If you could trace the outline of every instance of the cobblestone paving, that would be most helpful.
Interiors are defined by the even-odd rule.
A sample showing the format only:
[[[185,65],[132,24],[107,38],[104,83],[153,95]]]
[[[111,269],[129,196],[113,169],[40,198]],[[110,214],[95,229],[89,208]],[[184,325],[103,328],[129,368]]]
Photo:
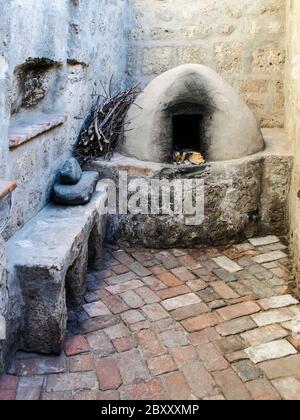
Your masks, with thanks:
[[[106,248],[105,270],[89,274],[86,302],[80,315],[70,314],[69,333],[63,354],[59,357],[43,356],[19,352],[11,365],[7,375],[0,377],[0,399],[35,400],[78,400],[153,399],[257,400],[300,399],[300,305],[289,293],[290,274],[286,246],[275,237],[265,237],[231,247],[183,250],[175,249],[167,251]]]

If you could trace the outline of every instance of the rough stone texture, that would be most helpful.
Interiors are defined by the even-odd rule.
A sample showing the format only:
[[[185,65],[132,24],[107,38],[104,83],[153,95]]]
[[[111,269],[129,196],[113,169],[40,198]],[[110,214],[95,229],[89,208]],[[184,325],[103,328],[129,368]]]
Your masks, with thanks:
[[[289,342],[285,340],[280,340],[272,342],[255,346],[245,350],[245,351],[249,356],[250,358],[255,364],[269,360],[282,358],[290,355],[297,354],[297,352],[293,346]]]
[[[63,205],[76,205],[87,204],[91,199],[96,187],[97,183],[99,179],[99,174],[96,172],[83,172],[82,177],[76,185],[64,185],[60,183],[55,183],[53,191],[53,198],[56,203]]]
[[[83,247],[87,247],[90,236],[97,242],[89,243],[91,251],[100,249],[105,225],[104,210],[106,199],[106,188],[99,183],[98,190],[93,199],[87,206],[79,207],[61,207],[50,204],[33,219],[11,239],[7,242],[9,275],[8,284],[16,284],[15,295],[10,297],[7,313],[11,328],[19,332],[19,346],[25,350],[46,353],[59,353],[62,348],[64,337],[67,317],[66,292],[70,291],[71,302],[79,304],[85,291],[85,278],[88,253],[83,251]],[[8,345],[13,344],[8,341]]]
[[[235,288],[239,298],[225,300],[224,305],[228,312],[240,317],[224,323],[217,310],[207,308],[207,313],[201,312],[201,304],[193,305],[180,291],[183,287],[188,297],[191,292],[190,279],[196,265],[207,266],[197,270],[199,277],[203,272],[203,290],[212,288],[213,257],[222,255],[239,261],[251,252],[265,252],[260,246],[252,247],[247,243],[227,247],[178,250],[168,250],[168,255],[174,255],[173,264],[165,263],[171,267],[184,260],[188,267],[181,287],[166,286],[163,290],[155,292],[174,297],[176,291],[183,300],[179,303],[187,305],[178,310],[188,313],[186,318],[179,320],[172,306],[164,310],[160,299],[153,304],[143,300],[140,310],[129,310],[125,304],[121,307],[124,296],[124,289],[115,289],[113,297],[108,295],[106,286],[115,275],[113,271],[120,259],[128,269],[127,274],[136,270],[135,259],[147,269],[150,255],[153,264],[151,268],[157,273],[162,254],[154,250],[118,249],[109,245],[105,247],[105,270],[95,271],[89,275],[102,281],[95,283],[88,282],[89,289],[85,300],[90,301],[90,286],[93,290],[95,307],[103,309],[110,299],[118,300],[118,311],[111,315],[103,315],[93,319],[94,314],[73,313],[72,320],[76,323],[78,332],[68,336],[65,342],[64,351],[60,357],[48,356],[18,352],[10,365],[6,375],[0,376],[0,399],[89,400],[133,400],[152,399],[164,401],[188,399],[229,400],[252,399],[257,400],[290,399],[299,392],[300,359],[299,348],[279,319],[276,324],[258,329],[250,316],[242,316],[248,306],[240,306],[238,312],[236,307],[238,300],[243,305],[250,299],[257,306],[260,301],[255,289],[246,296],[243,289]],[[267,267],[255,265],[256,274],[263,272],[265,276],[259,283],[265,284],[274,268],[274,264]],[[299,312],[298,304],[295,308],[282,308],[278,311],[290,310],[294,321],[298,322]],[[145,291],[149,275],[139,280],[142,285],[133,291]],[[274,298],[283,295],[274,284],[270,289]],[[253,271],[253,265],[244,268],[243,275],[246,279]],[[218,283],[218,289],[224,291],[228,287],[225,280]],[[241,284],[242,280],[238,278],[230,286]],[[168,268],[164,273],[172,273],[174,269]],[[285,286],[288,276],[282,281]],[[226,337],[221,337],[224,330]]]
[[[154,248],[158,248],[190,246],[196,244],[226,244],[230,240],[239,241],[246,237],[256,236],[261,231],[265,234],[280,234],[287,233],[288,227],[288,214],[287,201],[290,182],[290,173],[292,161],[284,134],[281,130],[273,129],[263,131],[266,144],[266,149],[262,152],[246,158],[223,162],[215,162],[201,166],[196,174],[189,174],[189,169],[154,163],[143,162],[117,154],[111,162],[97,161],[90,165],[89,169],[98,170],[101,178],[112,179],[119,183],[119,171],[126,171],[129,184],[138,178],[144,182],[140,193],[141,199],[148,203],[152,180],[166,180],[170,181],[190,178],[192,175],[204,181],[204,220],[200,226],[189,226],[189,215],[164,215],[160,208],[160,214],[110,214],[107,234],[108,239],[113,241],[117,240],[134,245],[140,245]],[[123,189],[121,194],[127,194]],[[131,198],[133,193],[128,193]]]
[[[17,0],[10,2],[0,1],[5,18],[2,23],[0,33],[4,43],[1,47],[0,98],[0,123],[1,127],[0,144],[0,178],[17,181],[18,187],[13,196],[13,203],[10,221],[5,231],[6,238],[10,237],[17,229],[44,207],[49,197],[59,169],[64,161],[70,157],[72,147],[76,140],[80,129],[97,95],[102,91],[100,80],[106,85],[114,74],[114,87],[119,89],[125,86],[126,54],[128,43],[126,38],[129,6],[127,0],[116,0],[109,2],[102,0],[92,4],[88,0],[78,1],[55,1],[50,3],[44,0],[40,1],[38,5],[32,0],[24,2]],[[39,125],[44,115],[60,114],[68,117],[66,122],[53,130],[47,131],[10,152],[8,143],[8,129],[12,130],[21,120],[27,122],[29,132],[32,125]]]
[[[201,113],[205,135],[199,138],[199,145],[205,157],[208,162],[236,159],[261,151],[264,147],[263,137],[258,122],[250,110],[237,93],[221,76],[208,67],[192,64],[178,67],[162,74],[152,81],[136,99],[135,103],[130,108],[127,116],[129,129],[125,134],[122,151],[125,155],[145,161],[167,163],[172,162],[173,148],[173,139],[172,116],[188,112],[189,108],[193,106],[193,113]],[[141,129],[143,133],[143,142],[140,141]],[[238,119],[239,124],[235,124]]]
[[[71,151],[87,114],[95,101],[95,97],[102,92],[101,81],[107,86],[112,75],[114,90],[125,87],[127,51],[128,47],[127,32],[129,4],[127,0],[100,0],[92,3],[88,0],[73,1],[65,0],[57,0],[50,2],[41,0],[37,3],[32,0],[25,1],[17,0],[10,1],[0,0],[1,9],[4,17],[1,22],[0,35],[2,42],[0,48],[0,179],[16,181],[18,186],[12,195],[0,200],[0,231],[6,241],[20,228],[47,204],[60,167],[71,155]],[[21,316],[18,309],[22,303],[17,283],[11,282],[6,285],[3,276],[3,248],[1,243],[0,248],[0,316],[8,310],[12,311],[8,340],[12,343],[17,337],[17,325],[12,330],[13,320]],[[10,148],[9,139],[13,133],[18,147]],[[0,339],[0,371],[2,368],[2,343]],[[18,302],[17,305],[8,307],[8,296],[10,301]],[[27,139],[26,143],[19,141],[21,137]],[[9,214],[10,201],[13,206]]]
[[[300,45],[298,41],[299,35],[300,3],[296,1],[288,0],[286,5],[287,17],[287,35],[286,39],[287,59],[285,78],[285,84],[286,104],[285,108],[286,114],[286,128],[295,158],[290,196],[290,235],[291,247],[294,258],[294,269],[299,287],[300,281],[300,218],[299,214],[300,206],[299,195],[300,175],[300,160],[299,156],[300,144],[300,123],[299,118],[300,78],[299,74],[300,62]]]
[[[0,372],[4,371],[5,365],[5,360],[7,356],[5,349],[5,341],[7,337],[7,328],[5,314],[6,305],[7,297],[7,282],[6,259],[6,243],[2,236],[2,232],[6,225],[9,219],[10,213],[11,196],[8,194],[0,198]]]
[[[130,30],[130,46],[128,62],[128,71],[133,81],[142,80],[143,87],[158,74],[182,64],[191,63],[208,65],[222,74],[232,84],[237,87],[248,104],[258,116],[264,126],[271,127],[283,126],[284,114],[284,100],[282,78],[284,70],[285,52],[284,38],[285,32],[285,2],[281,0],[264,0],[242,1],[230,0],[214,2],[210,0],[186,0],[183,8],[181,0],[166,1],[136,0],[132,4],[132,26]]]
[[[75,158],[69,158],[64,164],[60,170],[60,182],[63,184],[72,185],[77,184],[80,180],[82,175],[82,171],[80,166],[78,162]]]

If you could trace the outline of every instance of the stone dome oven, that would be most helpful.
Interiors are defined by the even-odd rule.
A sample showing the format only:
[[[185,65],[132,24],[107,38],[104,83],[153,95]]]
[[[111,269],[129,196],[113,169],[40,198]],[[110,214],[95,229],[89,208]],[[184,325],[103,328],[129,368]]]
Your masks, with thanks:
[[[232,87],[219,75],[214,71],[206,66],[189,64],[178,67],[161,75],[151,82],[148,86],[138,97],[135,103],[130,109],[127,117],[130,124],[130,130],[126,133],[122,153],[140,160],[162,163],[171,163],[173,151],[196,151],[201,153],[208,162],[236,159],[256,153],[264,149],[264,140],[256,117]]]

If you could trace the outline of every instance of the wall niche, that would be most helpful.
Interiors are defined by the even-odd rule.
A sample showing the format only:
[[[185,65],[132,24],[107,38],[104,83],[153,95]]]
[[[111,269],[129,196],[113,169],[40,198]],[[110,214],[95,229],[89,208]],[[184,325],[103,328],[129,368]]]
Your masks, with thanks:
[[[65,119],[61,112],[60,100],[63,89],[64,77],[64,68],[62,63],[46,58],[29,58],[22,64],[15,68],[11,91],[11,117],[9,131],[9,139],[10,149],[17,147],[35,137],[63,123]]]
[[[19,112],[23,109],[29,110],[36,107],[49,95],[53,95],[57,89],[59,83],[61,63],[45,58],[30,58],[25,63],[18,66],[14,72],[14,80],[12,90],[12,97],[11,114],[13,115]]]

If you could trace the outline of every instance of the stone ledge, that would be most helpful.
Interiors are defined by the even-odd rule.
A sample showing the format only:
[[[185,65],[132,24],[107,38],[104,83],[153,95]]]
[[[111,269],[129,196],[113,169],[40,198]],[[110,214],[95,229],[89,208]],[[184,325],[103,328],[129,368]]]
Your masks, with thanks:
[[[17,186],[16,182],[12,182],[8,181],[0,180],[0,199],[2,199],[7,195],[13,191]]]
[[[33,116],[28,116],[18,119],[13,119],[9,128],[9,145],[10,149],[14,149],[36,137],[48,131],[61,125],[66,121],[67,117],[63,115],[55,114],[36,114]]]

